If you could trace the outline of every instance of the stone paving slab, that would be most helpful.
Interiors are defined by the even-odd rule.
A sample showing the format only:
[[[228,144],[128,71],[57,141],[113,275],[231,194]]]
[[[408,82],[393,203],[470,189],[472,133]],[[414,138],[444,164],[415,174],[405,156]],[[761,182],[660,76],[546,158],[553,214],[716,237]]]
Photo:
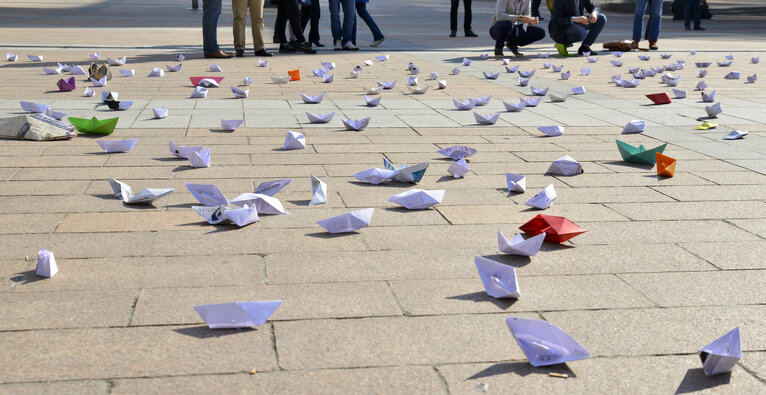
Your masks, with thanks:
[[[233,300],[282,300],[283,304],[271,318],[276,321],[283,320],[305,320],[323,318],[350,318],[376,316],[396,316],[402,314],[387,285],[381,282],[327,283],[318,292],[313,284],[295,284],[227,287],[191,288],[167,288],[144,290],[138,300],[131,324],[139,326],[152,325],[173,325],[204,324],[202,318],[188,305],[223,303]],[[310,301],[305,299],[307,295],[311,295]]]
[[[461,394],[475,394],[480,383],[488,385],[488,393],[522,386],[530,391],[550,393],[618,393],[638,391],[649,393],[739,393],[743,391],[761,391],[763,384],[738,365],[730,375],[707,377],[699,366],[699,359],[697,355],[681,355],[679,356],[648,356],[605,358],[591,358],[565,365],[535,368],[525,362],[504,362],[493,364],[463,364],[438,366],[438,371],[445,377],[450,393]],[[557,379],[549,376],[550,372],[568,374],[570,379]],[[753,353],[746,353],[746,358],[750,359]]]
[[[322,320],[279,322],[274,324],[280,359],[280,367],[287,370],[315,368],[319,366],[346,367],[365,367],[407,364],[437,363],[447,360],[451,362],[461,361],[466,362],[522,358],[523,354],[509,342],[495,342],[497,335],[508,330],[500,314],[487,315],[463,315],[447,316],[366,318],[351,320]],[[344,342],[337,343],[331,334],[340,331],[346,334]],[[524,318],[539,318],[535,313],[525,313],[518,315]],[[491,343],[495,346],[488,349],[481,345]],[[462,344],[456,349],[453,344]],[[281,336],[289,332],[291,336]]]
[[[42,370],[50,380],[84,380],[132,377],[160,376],[207,373],[244,372],[255,368],[260,371],[270,371],[276,368],[270,325],[254,330],[224,330],[211,333],[207,327],[193,326],[176,326],[133,328],[74,329],[10,332],[4,332],[0,337],[7,348],[0,361],[3,373],[3,381],[7,383],[33,381]]]

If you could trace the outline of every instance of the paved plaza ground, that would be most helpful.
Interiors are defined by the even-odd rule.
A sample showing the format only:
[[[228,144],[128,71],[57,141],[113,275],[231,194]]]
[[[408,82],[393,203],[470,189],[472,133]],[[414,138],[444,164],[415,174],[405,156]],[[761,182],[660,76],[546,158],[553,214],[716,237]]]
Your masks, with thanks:
[[[525,50],[527,57],[510,59],[524,70],[537,70],[530,84],[562,93],[582,84],[588,93],[511,114],[501,104],[530,94],[497,58],[479,59],[493,48],[486,31],[494,1],[474,1],[475,38],[448,38],[448,1],[373,0],[369,7],[387,38],[379,49],[369,49],[370,31],[360,27],[360,53],[321,51],[316,55],[276,55],[262,68],[253,56],[211,62],[201,57],[200,12],[189,11],[190,1],[37,1],[0,1],[0,53],[18,53],[19,62],[0,61],[0,116],[21,114],[18,100],[40,102],[76,117],[120,118],[115,134],[104,139],[139,138],[137,146],[128,153],[103,154],[92,136],[54,142],[0,140],[0,366],[0,393],[386,393],[765,393],[766,389],[766,96],[763,79],[748,85],[743,77],[766,72],[750,58],[766,55],[764,17],[739,13],[703,21],[706,32],[684,32],[682,22],[664,18],[659,50],[673,56],[664,61],[656,51],[646,63],[627,52],[622,68],[610,66],[608,52],[594,65],[581,58],[537,58],[537,52],[556,52],[549,37]],[[230,198],[251,190],[262,181],[290,177],[294,182],[277,195],[290,215],[263,215],[258,223],[243,228],[207,225],[190,207],[196,203],[184,183],[214,183]],[[126,57],[136,77],[115,76],[106,87],[135,104],[119,114],[82,95],[86,82],[78,76],[76,91],[61,94],[41,68],[61,63],[85,65],[94,50],[104,57]],[[507,316],[545,320],[565,330],[592,354],[588,359],[533,369],[504,323]],[[432,161],[418,189],[446,189],[445,201],[431,209],[409,212],[386,200],[414,184],[361,185],[351,175],[381,165],[384,157],[397,164]],[[498,254],[496,231],[511,235],[538,213],[568,217],[588,232],[561,245],[546,243],[536,257],[524,258]],[[209,330],[191,305],[252,300],[282,300],[283,304],[263,327],[245,330]],[[663,106],[652,106],[645,94],[671,91],[654,76],[634,89],[618,88],[609,78],[630,66],[656,66],[685,59],[680,86],[690,95]],[[706,378],[696,350],[736,327],[741,329],[743,356],[730,374]],[[518,300],[487,297],[473,262],[475,254],[515,266],[522,295]],[[668,142],[665,154],[678,160],[675,178],[657,178],[655,168],[623,162],[614,141],[652,147]],[[716,130],[693,130],[705,113],[693,62],[712,61],[706,81],[724,107]],[[106,178],[118,178],[136,189],[174,187],[175,192],[149,206],[124,205],[113,196]],[[369,227],[350,234],[329,235],[315,221],[370,206],[376,209]],[[464,179],[451,179],[437,149],[459,144],[478,148]],[[211,147],[213,166],[196,170],[168,154],[168,142]],[[205,99],[190,99],[189,76],[204,75],[209,64],[220,64],[225,81]],[[501,113],[495,126],[477,126],[471,111],[455,111],[452,99],[493,95],[482,113]],[[421,67],[420,84],[435,70],[449,87],[413,96],[405,86],[409,61]],[[60,272],[50,280],[34,275],[36,254],[41,246],[54,252]],[[603,40],[629,39],[632,21],[629,15],[610,14]],[[568,177],[545,174],[551,162],[565,154],[581,162],[585,173]],[[361,89],[395,79],[399,81],[376,108],[365,107]],[[542,212],[523,203],[551,182],[559,195],[554,205]],[[312,174],[328,183],[328,204],[309,207]],[[508,171],[527,175],[528,192],[508,195],[505,180]],[[281,151],[287,129],[305,133],[307,148],[299,151]],[[335,83],[327,84],[310,73],[323,60],[337,63]],[[178,53],[187,55],[180,72],[146,78],[151,68],[173,64]],[[218,41],[231,49],[231,9],[226,0]],[[247,99],[233,99],[229,88],[250,75],[254,81]],[[363,132],[344,131],[340,118],[373,117]],[[387,53],[391,59],[365,68],[358,80],[347,77],[353,66]],[[330,124],[309,125],[304,112],[337,112]],[[633,118],[648,122],[644,134],[621,135],[622,127]],[[269,78],[299,68],[302,80],[277,86]],[[330,46],[329,13],[323,0],[321,41]],[[541,67],[546,60],[573,72],[569,81]],[[299,93],[328,93],[321,105],[302,104]],[[220,118],[246,120],[234,133],[219,130]],[[537,126],[564,125],[562,137],[542,137]],[[744,140],[720,140],[735,128],[751,132]],[[275,8],[267,8],[265,19],[270,42]],[[152,107],[168,107],[167,119],[152,119]],[[732,67],[715,67],[728,54],[735,55]],[[45,55],[44,63],[28,62],[26,54]],[[723,80],[733,69],[742,73],[742,80]],[[497,80],[483,79],[484,71],[502,72]],[[550,377],[549,372],[568,373],[569,379]],[[464,56],[474,59],[470,68],[460,65]],[[583,77],[578,70],[590,66],[593,74]],[[458,65],[463,73],[448,75]]]

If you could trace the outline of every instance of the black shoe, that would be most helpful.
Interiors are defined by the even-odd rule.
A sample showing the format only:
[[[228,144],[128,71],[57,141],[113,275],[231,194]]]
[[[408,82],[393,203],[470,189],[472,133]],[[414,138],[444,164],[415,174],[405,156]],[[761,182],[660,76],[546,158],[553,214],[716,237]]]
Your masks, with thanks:
[[[314,41],[316,42],[311,42],[309,43],[316,47],[324,47],[325,45],[320,43],[319,41]]]
[[[546,19],[544,18],[540,16],[538,17],[539,21],[542,21]]]
[[[695,30],[703,31],[706,30],[706,29],[700,26],[695,26],[694,29]]]
[[[585,45],[581,45],[578,50],[578,54],[579,56],[583,56],[584,53],[589,52],[593,55],[593,53],[589,47]]]
[[[452,30],[449,36],[450,37],[456,37],[456,31],[454,30]]]
[[[279,53],[295,53],[296,51],[296,47],[294,46],[289,45],[291,44],[281,43],[279,49]]]
[[[313,50],[310,43],[308,42],[304,42],[299,44],[295,47],[295,51],[298,52],[302,52],[308,54],[316,54],[316,50]]]
[[[269,57],[273,56],[272,54],[268,52],[264,49],[260,49],[262,50],[255,51],[254,54],[256,56],[265,57]]]
[[[473,31],[469,30],[465,32],[465,37],[479,37]]]
[[[686,25],[685,28],[686,31],[690,31],[691,29],[692,28],[688,25]]]
[[[523,56],[523,54],[519,52],[518,47],[518,45],[510,43],[509,44],[508,42],[507,47],[514,55],[514,56],[519,57]]]
[[[280,43],[280,41],[278,37],[276,36],[278,35],[274,35],[273,38],[273,43]]]
[[[503,49],[502,47],[498,48],[496,47],[494,50],[494,55],[497,57],[502,57],[504,56]]]
[[[242,49],[238,49],[237,48],[235,57],[245,57],[245,51]]]

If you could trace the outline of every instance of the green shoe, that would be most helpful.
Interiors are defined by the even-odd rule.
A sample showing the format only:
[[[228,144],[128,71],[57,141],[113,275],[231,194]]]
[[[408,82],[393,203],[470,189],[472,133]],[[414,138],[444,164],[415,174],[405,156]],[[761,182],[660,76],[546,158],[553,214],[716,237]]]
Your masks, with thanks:
[[[555,47],[560,55],[568,57],[572,57],[577,56],[574,54],[569,54],[567,50],[565,45],[561,43],[557,43],[556,42]]]

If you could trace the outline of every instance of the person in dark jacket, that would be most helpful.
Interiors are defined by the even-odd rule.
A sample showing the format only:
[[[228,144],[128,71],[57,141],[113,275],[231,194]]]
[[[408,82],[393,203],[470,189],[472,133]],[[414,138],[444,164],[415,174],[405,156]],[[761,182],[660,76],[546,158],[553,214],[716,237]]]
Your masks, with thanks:
[[[577,42],[582,42],[578,50],[578,55],[585,53],[596,53],[589,48],[595,41],[607,22],[607,17],[599,12],[590,0],[555,0],[549,24],[549,33],[551,37],[556,43],[556,47],[560,54],[569,56],[566,48]]]

